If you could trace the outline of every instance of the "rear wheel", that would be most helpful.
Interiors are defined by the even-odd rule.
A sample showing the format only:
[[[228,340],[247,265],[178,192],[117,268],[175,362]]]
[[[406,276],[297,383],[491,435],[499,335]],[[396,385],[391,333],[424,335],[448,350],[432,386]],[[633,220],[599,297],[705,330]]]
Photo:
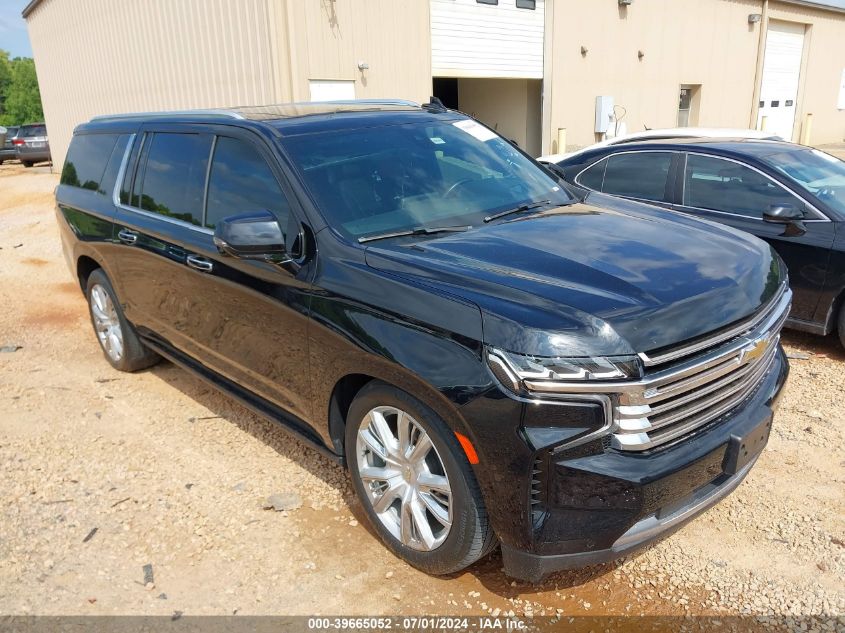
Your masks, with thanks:
[[[413,566],[432,574],[448,574],[464,569],[488,553],[496,543],[476,480],[468,462],[447,425],[430,409],[408,394],[379,381],[366,385],[352,403],[347,420],[345,451],[354,486],[370,522],[390,549]]]
[[[841,344],[845,347],[845,301],[840,310],[838,322],[838,333]]]
[[[29,161],[21,161],[25,168],[30,168],[33,166],[33,162]]]
[[[90,274],[87,284],[86,292],[91,320],[100,345],[107,360],[116,369],[129,372],[140,370],[153,365],[161,359],[158,355],[144,346],[134,329],[125,318],[114,291],[107,276],[100,268]]]

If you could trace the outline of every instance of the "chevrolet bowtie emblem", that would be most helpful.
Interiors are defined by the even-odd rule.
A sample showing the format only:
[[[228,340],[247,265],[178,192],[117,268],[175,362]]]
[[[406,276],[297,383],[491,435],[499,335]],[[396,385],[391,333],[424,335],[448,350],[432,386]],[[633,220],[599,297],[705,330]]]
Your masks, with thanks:
[[[759,358],[764,355],[769,346],[770,342],[770,338],[761,338],[751,342],[741,350],[740,361],[742,363],[750,362]]]

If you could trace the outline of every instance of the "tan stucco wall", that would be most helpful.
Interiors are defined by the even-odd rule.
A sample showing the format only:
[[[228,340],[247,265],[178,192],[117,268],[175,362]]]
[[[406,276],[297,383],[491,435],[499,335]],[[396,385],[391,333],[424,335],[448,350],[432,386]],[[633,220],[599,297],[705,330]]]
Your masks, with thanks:
[[[567,145],[571,148],[594,143],[595,96],[610,95],[628,111],[624,119],[628,132],[677,125],[678,90],[682,84],[702,84],[698,126],[747,128],[752,122],[757,66],[763,23],[749,24],[748,14],[763,12],[764,0],[642,0],[627,7],[591,0],[565,0],[547,4],[547,37],[553,37],[545,62],[547,120],[543,139],[544,151],[565,151],[555,143],[558,127],[567,128]],[[805,44],[808,63],[803,74],[804,94],[799,93],[799,107],[814,114],[812,142],[841,141],[845,130],[845,113],[836,110],[836,94],[845,58],[845,14],[771,2],[768,14],[773,18],[811,23],[812,35]],[[581,45],[589,50],[582,56]]]
[[[537,155],[540,149],[540,132],[538,127],[540,119],[539,80],[511,79],[473,79],[458,79],[458,100],[461,111],[477,118],[506,138],[516,141],[518,145],[530,154]]]
[[[431,88],[428,0],[342,0],[303,2],[299,0],[96,0],[44,0],[27,18],[55,165],[60,169],[74,126],[97,114],[277,103],[309,99],[308,79],[355,79],[357,98],[393,97],[425,100]],[[361,74],[357,67],[359,60],[369,63],[370,69]]]
[[[805,24],[804,61],[799,88],[798,109],[794,131],[794,140],[798,141],[808,113],[813,113],[809,142],[813,144],[838,143],[845,141],[845,110],[837,110],[837,102],[840,83],[845,64],[845,13],[828,11],[771,1],[768,12],[768,18]]]

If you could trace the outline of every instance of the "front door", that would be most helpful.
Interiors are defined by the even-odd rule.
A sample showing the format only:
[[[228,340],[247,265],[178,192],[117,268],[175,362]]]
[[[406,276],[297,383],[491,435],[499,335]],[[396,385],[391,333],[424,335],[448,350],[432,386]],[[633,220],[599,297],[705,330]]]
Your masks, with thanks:
[[[123,245],[119,265],[127,317],[145,333],[268,401],[307,421],[310,417],[306,343],[308,286],[304,270],[222,256],[213,243],[213,225],[223,217],[261,209],[271,210],[286,229],[292,213],[270,153],[246,133],[226,131],[220,134],[208,126],[189,128],[158,127],[145,129],[134,175],[124,180],[124,201],[117,213],[118,238]]]
[[[790,204],[806,211],[807,204],[762,172],[732,160],[692,153],[687,156],[683,187],[683,204],[677,209],[731,226],[768,241],[783,259],[789,270],[793,299],[791,317],[808,321],[812,320],[825,282],[829,253],[834,237],[833,224],[829,222],[809,221],[803,223],[803,228],[764,221],[763,214],[771,205]]]

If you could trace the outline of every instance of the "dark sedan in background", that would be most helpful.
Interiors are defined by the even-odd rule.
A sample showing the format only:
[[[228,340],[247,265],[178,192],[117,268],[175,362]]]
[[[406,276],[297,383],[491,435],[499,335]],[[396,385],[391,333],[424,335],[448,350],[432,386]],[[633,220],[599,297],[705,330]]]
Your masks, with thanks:
[[[33,123],[35,124],[22,125],[19,129],[16,136],[13,140],[17,159],[20,160],[25,167],[30,167],[34,164],[40,162],[48,162],[52,160],[46,126],[44,123]]]
[[[819,150],[786,142],[753,140],[697,139],[677,139],[603,147],[581,153],[548,166],[570,183],[585,191],[596,191],[664,207],[728,225],[755,235],[769,242],[784,259],[789,269],[793,294],[793,306],[788,325],[796,329],[823,335],[836,331],[845,346],[845,162]]]

